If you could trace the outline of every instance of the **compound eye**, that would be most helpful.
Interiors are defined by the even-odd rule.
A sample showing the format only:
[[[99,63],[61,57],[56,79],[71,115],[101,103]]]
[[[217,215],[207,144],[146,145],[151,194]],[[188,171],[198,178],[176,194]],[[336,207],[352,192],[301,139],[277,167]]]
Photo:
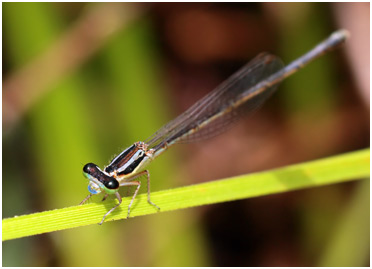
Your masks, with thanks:
[[[115,179],[113,178],[111,179],[105,183],[105,187],[109,189],[118,189],[119,187],[119,182]]]
[[[109,166],[105,168],[105,172],[109,173],[109,174],[114,171],[114,168],[110,166]]]
[[[96,165],[92,163],[90,163],[86,164],[83,168],[83,171],[88,174],[91,174],[95,172],[96,170],[97,172],[97,167]]]

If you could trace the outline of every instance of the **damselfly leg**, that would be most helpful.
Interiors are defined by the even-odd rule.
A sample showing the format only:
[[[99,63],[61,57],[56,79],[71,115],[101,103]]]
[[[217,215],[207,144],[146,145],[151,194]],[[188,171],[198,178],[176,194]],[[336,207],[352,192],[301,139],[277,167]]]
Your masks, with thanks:
[[[122,202],[122,200],[120,195],[117,191],[115,194],[119,202],[119,203],[109,210],[103,217],[100,223],[98,224],[100,225],[102,224],[107,216],[108,215],[118,207]]]
[[[90,197],[94,195],[95,194],[90,193],[85,199],[84,197],[84,200],[78,204],[81,205],[83,204],[90,199]]]
[[[160,210],[160,207],[159,207],[151,201],[150,194],[150,174],[148,170],[145,170],[131,177],[126,179],[120,183],[120,186],[130,186],[137,185],[137,187],[135,191],[131,201],[128,207],[128,213],[127,218],[129,218],[130,212],[131,207],[136,196],[138,192],[141,185],[141,182],[139,181],[131,181],[133,180],[140,177],[144,175],[146,175],[147,181],[147,202],[159,210]]]

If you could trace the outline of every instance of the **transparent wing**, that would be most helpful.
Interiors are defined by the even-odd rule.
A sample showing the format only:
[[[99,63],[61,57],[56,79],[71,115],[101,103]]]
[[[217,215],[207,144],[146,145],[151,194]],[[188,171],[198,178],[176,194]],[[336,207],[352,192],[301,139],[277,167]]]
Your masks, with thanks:
[[[163,148],[165,145],[169,146],[175,143],[182,143],[194,141],[207,138],[218,134],[229,128],[240,116],[254,111],[261,106],[264,102],[276,89],[276,85],[266,88],[254,87],[284,66],[278,57],[268,54],[262,53],[255,58],[231,76],[214,90],[208,94],[179,116],[161,128],[144,142],[156,150]]]

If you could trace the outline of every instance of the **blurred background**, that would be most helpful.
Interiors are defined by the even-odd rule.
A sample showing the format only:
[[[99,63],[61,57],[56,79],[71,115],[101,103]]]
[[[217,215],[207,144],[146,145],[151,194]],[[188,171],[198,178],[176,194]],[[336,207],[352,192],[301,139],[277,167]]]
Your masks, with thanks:
[[[369,92],[370,56],[369,3],[55,3],[3,3],[3,90],[2,94],[3,168],[3,218],[76,205],[87,195],[87,180],[81,175],[84,163],[93,162],[103,167],[119,152],[136,141],[143,140],[186,109],[260,52],[265,51],[278,55],[286,64],[294,60],[337,29],[344,28],[351,32],[351,37],[345,45],[317,60],[282,83],[276,93],[254,116],[243,119],[222,135],[200,143],[175,146],[150,165],[152,191],[161,190],[289,165],[369,147]],[[89,226],[3,242],[3,266],[321,266],[369,266],[369,179],[352,182],[153,215]]]

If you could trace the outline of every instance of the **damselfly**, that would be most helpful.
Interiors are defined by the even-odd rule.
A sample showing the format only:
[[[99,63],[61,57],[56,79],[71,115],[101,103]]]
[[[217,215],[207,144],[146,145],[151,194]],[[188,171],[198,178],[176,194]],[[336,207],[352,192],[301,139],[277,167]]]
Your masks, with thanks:
[[[214,90],[197,102],[185,112],[164,126],[146,140],[135,143],[126,149],[111,161],[111,163],[102,170],[95,164],[89,163],[84,166],[83,173],[89,180],[88,189],[90,193],[80,204],[84,203],[93,195],[103,192],[105,200],[109,194],[115,194],[119,202],[104,215],[102,221],[98,224],[102,224],[106,217],[121,204],[122,199],[118,191],[120,186],[137,186],[128,207],[127,218],[129,217],[132,204],[141,186],[141,182],[136,179],[142,176],[147,176],[147,202],[159,210],[161,209],[150,200],[150,176],[148,171],[144,169],[150,162],[175,143],[188,142],[215,135],[227,129],[229,125],[238,119],[240,115],[252,112],[262,105],[267,98],[271,96],[276,89],[277,84],[316,58],[333,49],[346,40],[350,34],[345,30],[340,30],[335,32],[329,37],[314,48],[296,60],[284,67],[280,59],[273,55],[265,53],[260,54],[234,74]]]

